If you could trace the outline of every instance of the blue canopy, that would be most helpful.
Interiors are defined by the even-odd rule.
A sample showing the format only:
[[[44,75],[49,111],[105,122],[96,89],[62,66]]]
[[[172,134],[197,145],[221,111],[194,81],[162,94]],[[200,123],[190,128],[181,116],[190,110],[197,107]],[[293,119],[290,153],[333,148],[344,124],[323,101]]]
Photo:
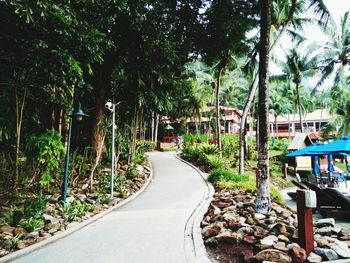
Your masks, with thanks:
[[[316,155],[314,156],[325,154],[327,153],[320,153],[320,151],[318,152],[312,152],[312,150],[318,150],[318,149],[323,147],[323,144],[319,142],[315,142],[315,143],[294,152],[292,152],[286,155],[288,157],[306,156],[311,156]]]
[[[312,153],[323,154],[321,153],[334,154],[343,154],[347,155],[350,154],[350,136],[346,136],[342,138],[333,142],[326,144],[319,148],[315,148],[310,150]]]

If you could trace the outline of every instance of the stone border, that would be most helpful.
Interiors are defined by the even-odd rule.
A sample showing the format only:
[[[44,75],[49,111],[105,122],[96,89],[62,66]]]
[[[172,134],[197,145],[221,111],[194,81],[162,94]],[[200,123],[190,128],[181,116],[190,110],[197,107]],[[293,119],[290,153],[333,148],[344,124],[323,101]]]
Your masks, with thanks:
[[[69,235],[92,223],[96,222],[99,219],[105,216],[111,212],[125,205],[133,200],[143,193],[153,179],[153,167],[150,161],[148,166],[151,168],[150,174],[146,182],[139,190],[129,197],[123,200],[119,203],[96,215],[87,220],[80,223],[58,234],[39,242],[22,249],[0,258],[0,263],[4,263],[11,262],[32,252],[52,243]]]
[[[186,164],[193,168],[199,175],[203,180],[203,184],[205,184],[205,192],[203,195],[202,199],[196,207],[188,219],[185,226],[184,233],[184,237],[185,241],[184,244],[185,248],[186,261],[190,263],[212,263],[208,257],[206,250],[201,233],[201,227],[200,225],[204,215],[207,211],[210,204],[213,198],[215,191],[213,185],[207,181],[208,174],[202,173],[197,167],[190,163],[180,158],[179,156],[175,155],[176,158]]]

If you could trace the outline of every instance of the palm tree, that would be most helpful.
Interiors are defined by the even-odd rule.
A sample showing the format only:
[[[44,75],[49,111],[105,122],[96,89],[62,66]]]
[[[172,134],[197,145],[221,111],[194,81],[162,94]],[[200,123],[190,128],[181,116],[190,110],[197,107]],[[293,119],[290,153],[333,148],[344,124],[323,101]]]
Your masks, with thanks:
[[[343,73],[349,68],[350,64],[350,10],[342,17],[340,28],[339,28],[333,23],[329,25],[326,32],[330,40],[322,44],[315,44],[321,51],[318,55],[322,58],[320,62],[320,65],[322,69],[322,76],[317,85],[318,88],[326,79],[335,74],[334,82],[334,86],[336,86],[342,81],[346,81],[346,77]]]
[[[278,32],[271,45],[270,52],[272,52],[283,35],[287,32],[291,35],[295,36],[297,35],[288,29],[291,25],[299,27],[305,22],[310,22],[310,19],[300,19],[299,14],[305,10],[305,6],[308,6],[309,9],[312,9],[315,14],[319,16],[318,22],[323,26],[327,24],[330,17],[328,10],[324,4],[323,0],[292,0],[291,2],[286,0],[280,0],[278,1],[274,1],[273,10],[273,23],[274,31]],[[250,91],[248,96],[243,110],[241,122],[240,137],[240,143],[239,141],[240,149],[239,171],[240,175],[244,173],[244,130],[246,123],[246,119],[257,89],[258,85],[258,76],[256,73],[254,78],[250,87]],[[251,57],[254,59],[257,53],[255,50]],[[255,72],[252,69],[251,72]]]
[[[298,110],[299,118],[299,122],[301,133],[303,128],[302,113],[302,106],[300,94],[300,90],[302,81],[308,77],[312,77],[316,73],[318,72],[317,57],[309,58],[310,54],[301,54],[301,52],[294,47],[287,55],[285,62],[279,60],[278,63],[281,67],[283,74],[274,76],[274,79],[284,80],[287,81],[292,81],[295,85],[296,99],[296,103]]]
[[[257,213],[267,214],[269,211],[271,203],[270,199],[269,172],[268,136],[269,93],[269,89],[268,85],[269,81],[268,71],[269,65],[270,39],[271,18],[272,0],[260,0],[261,9],[260,30],[259,70],[259,136],[258,159],[257,184],[257,195],[255,203],[255,209]]]

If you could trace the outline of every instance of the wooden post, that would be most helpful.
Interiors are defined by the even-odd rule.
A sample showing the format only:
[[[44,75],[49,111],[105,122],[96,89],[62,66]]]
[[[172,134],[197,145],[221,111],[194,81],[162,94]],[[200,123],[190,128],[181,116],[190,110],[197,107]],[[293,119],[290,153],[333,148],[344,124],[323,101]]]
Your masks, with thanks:
[[[312,207],[316,205],[316,201],[315,193],[309,190],[297,190],[297,205],[298,227],[298,236],[301,247],[305,249],[307,254],[314,251],[314,239],[313,226]],[[315,204],[309,204],[313,202]],[[311,201],[310,203],[310,199],[312,199]]]
[[[283,174],[285,179],[288,179],[288,163],[283,163],[282,166],[283,166],[282,169]]]

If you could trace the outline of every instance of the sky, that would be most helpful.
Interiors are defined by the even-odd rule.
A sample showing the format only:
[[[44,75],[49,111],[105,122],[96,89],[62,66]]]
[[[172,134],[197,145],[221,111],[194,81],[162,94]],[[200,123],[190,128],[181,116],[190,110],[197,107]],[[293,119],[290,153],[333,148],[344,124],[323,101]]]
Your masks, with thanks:
[[[332,16],[335,22],[338,27],[340,26],[341,18],[345,13],[345,12],[350,11],[350,0],[324,0],[324,1]],[[305,36],[312,41],[327,41],[326,37],[317,26],[310,26],[305,29]],[[279,58],[284,56],[284,51],[288,46],[288,49],[293,45],[288,37],[284,37],[281,41],[280,47],[277,51],[277,55]],[[276,74],[281,73],[278,67],[272,63],[270,67],[272,74]],[[320,88],[320,90],[327,88],[331,85],[332,81],[332,76]],[[316,77],[315,79],[310,80],[311,85],[315,85],[317,81]],[[308,11],[307,16],[315,17],[315,15],[310,11]]]

